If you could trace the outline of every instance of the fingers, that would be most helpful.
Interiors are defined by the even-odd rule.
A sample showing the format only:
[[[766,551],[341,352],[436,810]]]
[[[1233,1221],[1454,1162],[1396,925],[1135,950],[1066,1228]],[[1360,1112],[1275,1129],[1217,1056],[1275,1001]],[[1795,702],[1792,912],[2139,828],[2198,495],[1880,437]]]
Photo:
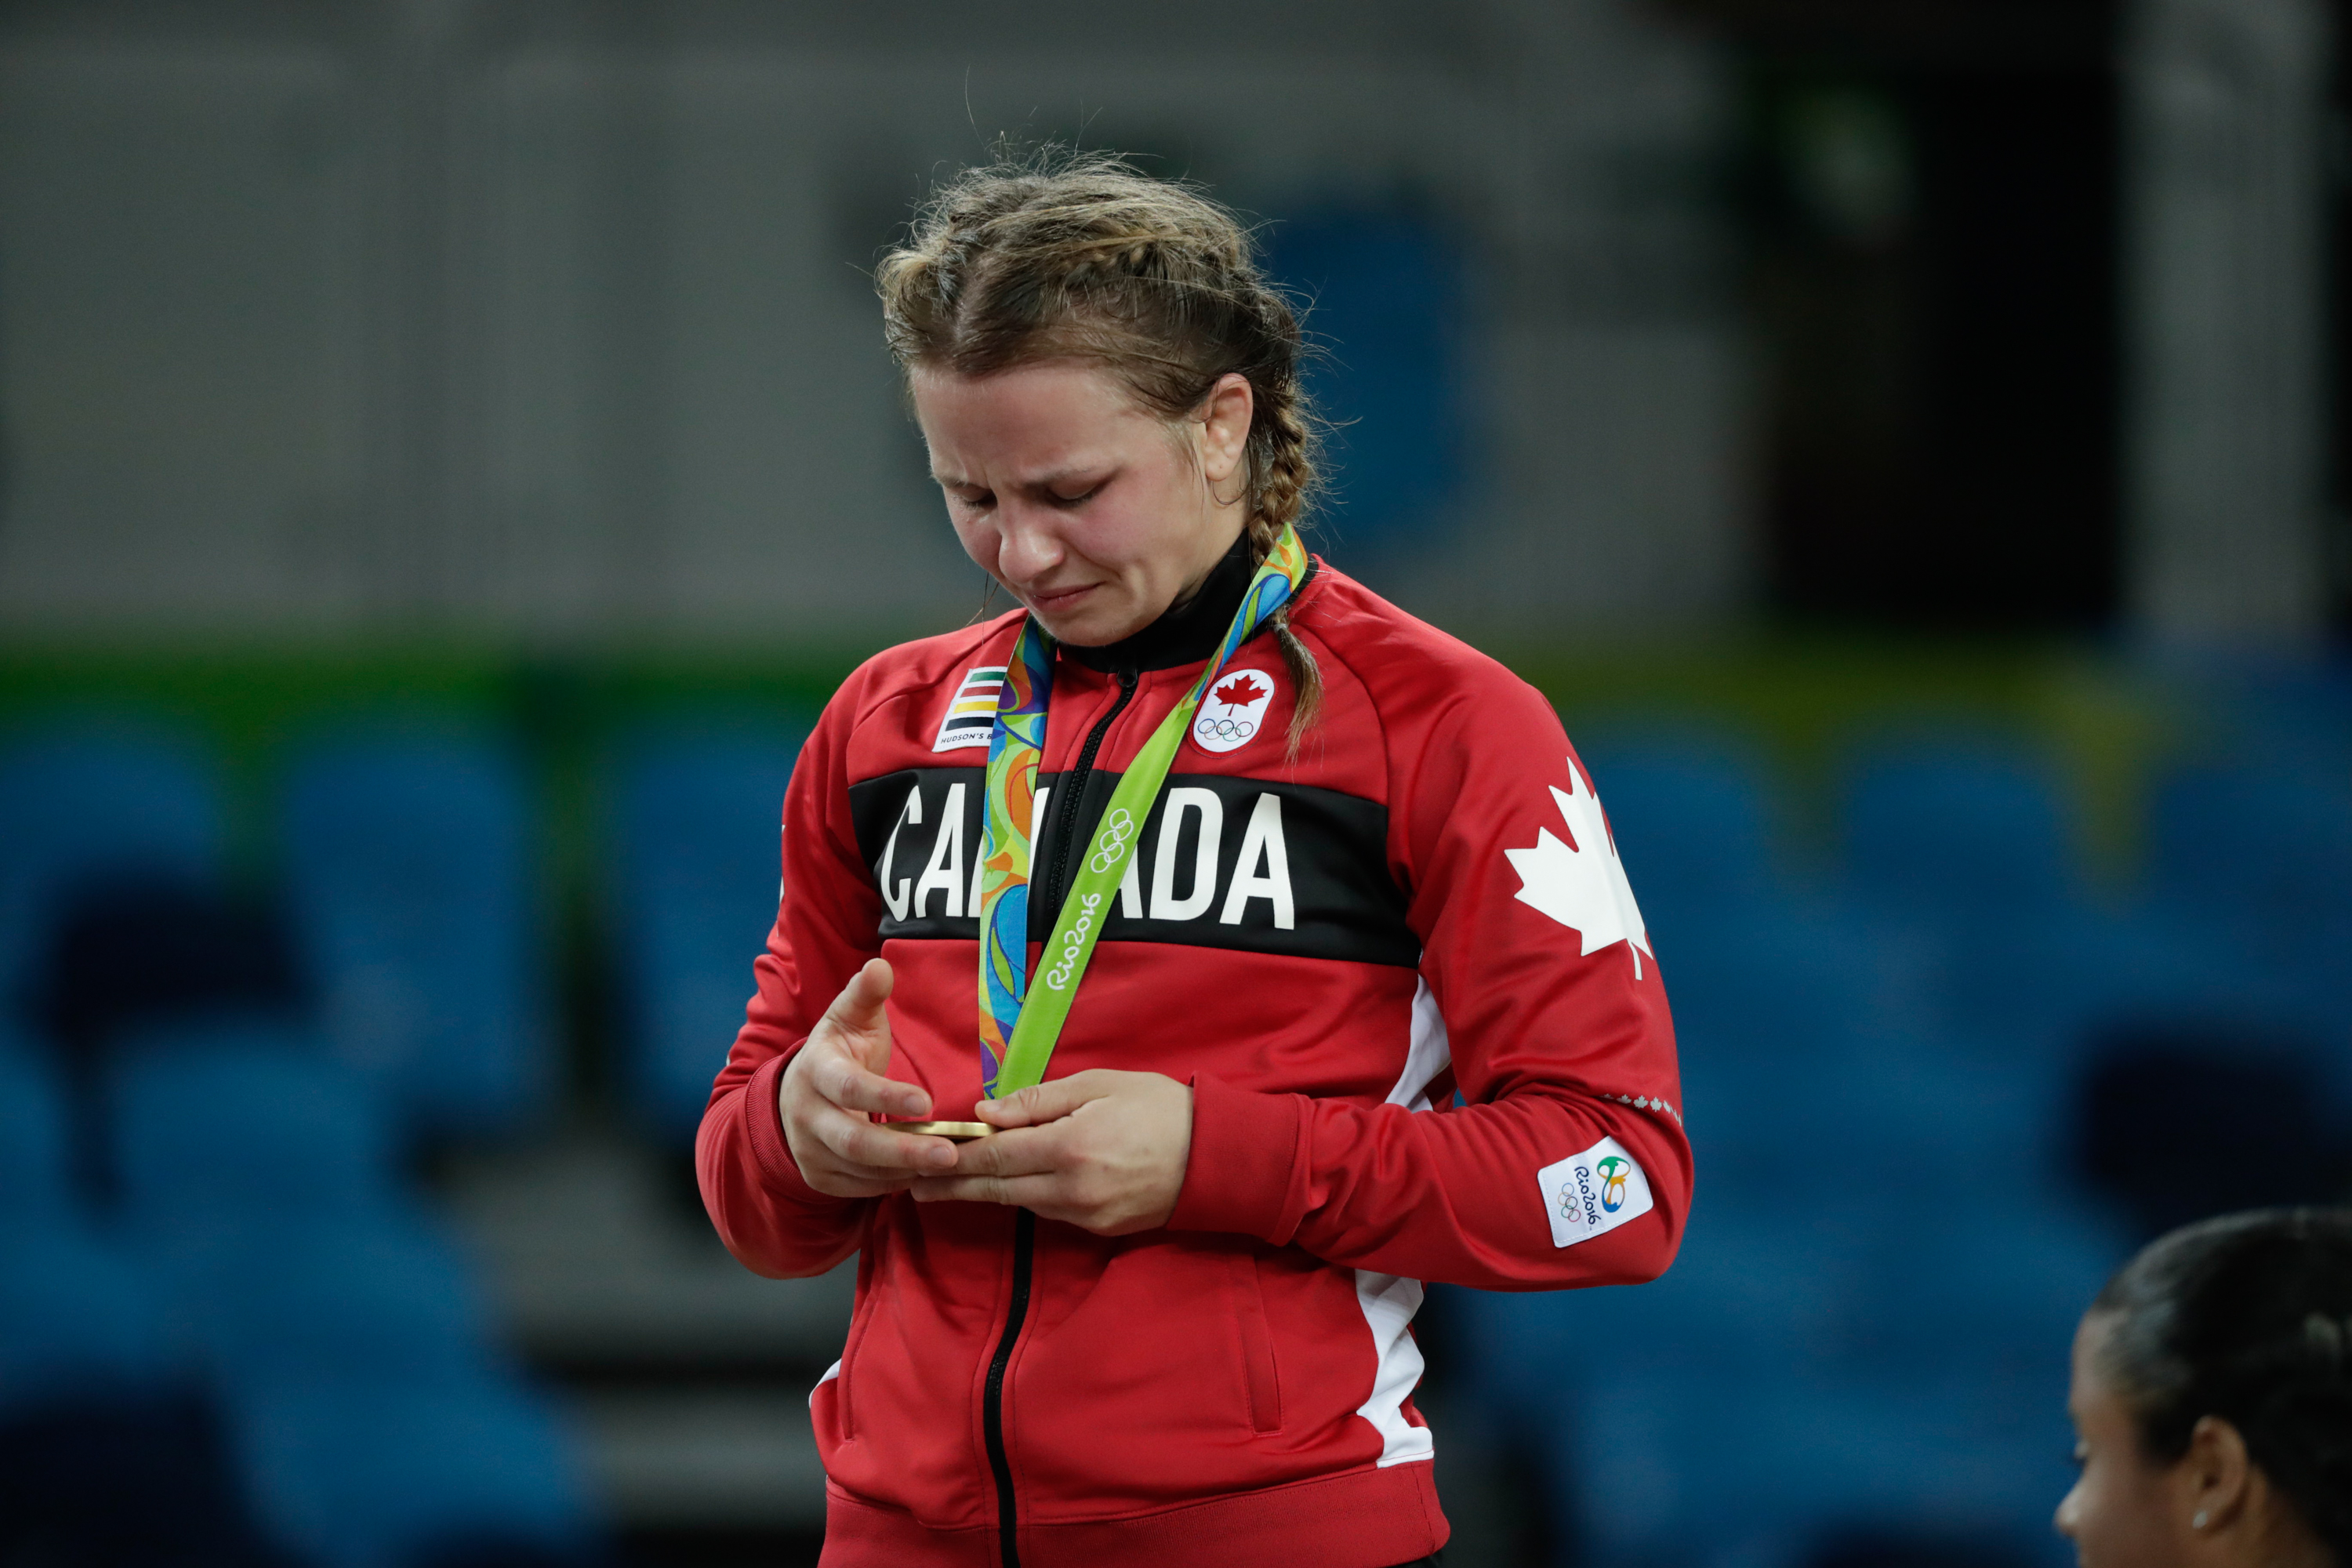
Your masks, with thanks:
[[[1059,1129],[1025,1129],[979,1139],[956,1146],[955,1172],[958,1176],[1010,1177],[1041,1174],[1067,1168],[1072,1163],[1066,1140]]]
[[[867,1195],[903,1188],[919,1172],[953,1169],[954,1145],[943,1139],[901,1133],[876,1124],[874,1117],[922,1119],[931,1115],[933,1100],[922,1088],[885,1076],[891,1050],[884,1005],[895,980],[888,963],[874,959],[851,977],[778,1084],[778,1106],[788,1146],[814,1185],[836,1196]]]
[[[957,1146],[948,1139],[899,1132],[860,1117],[837,1110],[821,1110],[812,1117],[812,1131],[839,1163],[882,1175],[893,1176],[925,1172],[941,1172],[953,1169],[957,1163]]]
[[[1045,1218],[1065,1218],[1066,1178],[1060,1173],[1038,1173],[1015,1176],[968,1175],[916,1178],[910,1189],[917,1203],[978,1202],[1032,1208]]]
[[[1084,1175],[1074,1162],[1062,1128],[1017,1130],[959,1145],[953,1174],[926,1173],[914,1183],[913,1194],[919,1202],[971,1201],[1028,1206],[1048,1218],[1065,1217],[1080,1200]]]
[[[932,1100],[921,1088],[887,1078],[861,1067],[845,1049],[812,1062],[808,1083],[822,1099],[844,1110],[906,1119],[923,1119],[930,1114]]]
[[[867,961],[850,980],[827,1010],[825,1016],[851,1028],[863,1031],[886,1025],[884,1005],[895,986],[895,974],[889,963],[877,957]]]
[[[1117,1076],[1103,1069],[1093,1069],[1030,1087],[999,1100],[979,1101],[974,1111],[980,1119],[1001,1129],[1032,1127],[1068,1116],[1083,1105],[1113,1093]]]
[[[816,1031],[840,1037],[861,1061],[877,1072],[887,1070],[891,1054],[891,1038],[886,1004],[895,986],[895,973],[887,962],[877,958],[867,961],[843,988],[820,1020]]]
[[[830,1138],[838,1138],[861,1152],[875,1153],[876,1148],[864,1142],[865,1131],[875,1125],[842,1113],[827,1113],[832,1122],[787,1130],[787,1142],[803,1176],[815,1190],[835,1197],[862,1198],[906,1190],[917,1181],[927,1167],[889,1163],[877,1164],[856,1159],[835,1148]],[[931,1154],[931,1170],[951,1170],[952,1155]],[[943,1141],[894,1134],[892,1138],[920,1146]],[[886,1142],[880,1145],[882,1157],[888,1161],[900,1151]]]
[[[981,1116],[1005,1131],[961,1147],[953,1172],[922,1177],[911,1190],[918,1202],[970,1201],[1013,1205],[1105,1235],[1118,1235],[1165,1224],[1173,1210],[1189,1158],[1192,1090],[1164,1075],[1097,1069],[982,1104]]]
[[[788,1131],[787,1142],[803,1176],[815,1191],[839,1198],[866,1198],[905,1190],[917,1181],[919,1173],[915,1170],[871,1166],[842,1158],[814,1131]]]
[[[904,1118],[926,1118],[931,1113],[931,1098],[920,1089],[885,1077],[891,1052],[888,1023],[884,1005],[895,984],[892,966],[879,958],[868,961],[847,983],[811,1034],[808,1085],[823,1099],[849,1110]]]

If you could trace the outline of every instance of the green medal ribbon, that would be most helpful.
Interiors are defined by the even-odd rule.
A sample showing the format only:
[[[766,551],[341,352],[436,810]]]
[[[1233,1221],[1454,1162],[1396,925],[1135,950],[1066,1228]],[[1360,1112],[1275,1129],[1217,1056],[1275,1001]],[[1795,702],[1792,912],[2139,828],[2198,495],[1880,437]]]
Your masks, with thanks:
[[[1233,622],[1200,677],[1139,750],[1122,776],[1086,850],[1041,956],[1037,990],[1030,992],[1026,967],[1028,908],[1036,777],[1042,758],[1054,658],[1053,642],[1033,616],[1025,619],[1000,693],[987,765],[981,851],[979,1026],[984,1091],[992,1100],[1041,1082],[1135,845],[1203,697],[1233,654],[1290,598],[1307,574],[1309,559],[1294,529],[1286,525],[1251,582]]]

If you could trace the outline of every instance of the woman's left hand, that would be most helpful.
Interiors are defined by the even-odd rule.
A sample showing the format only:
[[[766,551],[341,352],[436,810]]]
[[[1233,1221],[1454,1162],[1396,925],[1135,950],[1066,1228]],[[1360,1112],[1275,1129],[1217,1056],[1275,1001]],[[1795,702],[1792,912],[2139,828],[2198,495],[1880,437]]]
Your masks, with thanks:
[[[974,1113],[1000,1131],[960,1145],[958,1165],[950,1174],[919,1177],[911,1188],[917,1202],[978,1201],[1027,1207],[1040,1215],[1104,1235],[1122,1235],[1163,1226],[1172,1213],[1186,1169],[1192,1130],[1192,1091],[1189,1086],[1157,1073],[1093,1069],[1025,1089],[1001,1100],[981,1101]]]

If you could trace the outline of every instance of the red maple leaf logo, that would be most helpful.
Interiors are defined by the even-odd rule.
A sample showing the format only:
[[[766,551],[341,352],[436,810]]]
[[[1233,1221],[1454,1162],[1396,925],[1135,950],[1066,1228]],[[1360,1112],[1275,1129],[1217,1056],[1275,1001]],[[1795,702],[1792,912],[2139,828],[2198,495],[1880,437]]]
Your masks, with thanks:
[[[1256,700],[1269,689],[1259,686],[1248,674],[1242,674],[1214,689],[1213,694],[1221,701],[1235,707],[1245,707]]]

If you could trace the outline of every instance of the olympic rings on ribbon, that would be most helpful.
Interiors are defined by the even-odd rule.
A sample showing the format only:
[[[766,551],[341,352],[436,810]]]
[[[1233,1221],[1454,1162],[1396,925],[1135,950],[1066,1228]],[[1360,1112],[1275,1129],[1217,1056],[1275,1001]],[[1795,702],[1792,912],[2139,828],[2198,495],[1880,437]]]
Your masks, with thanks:
[[[1129,812],[1122,808],[1114,811],[1107,820],[1096,842],[1096,851],[1088,862],[1089,869],[1097,874],[1106,874],[1126,858],[1128,842],[1136,832],[1136,826]]]

